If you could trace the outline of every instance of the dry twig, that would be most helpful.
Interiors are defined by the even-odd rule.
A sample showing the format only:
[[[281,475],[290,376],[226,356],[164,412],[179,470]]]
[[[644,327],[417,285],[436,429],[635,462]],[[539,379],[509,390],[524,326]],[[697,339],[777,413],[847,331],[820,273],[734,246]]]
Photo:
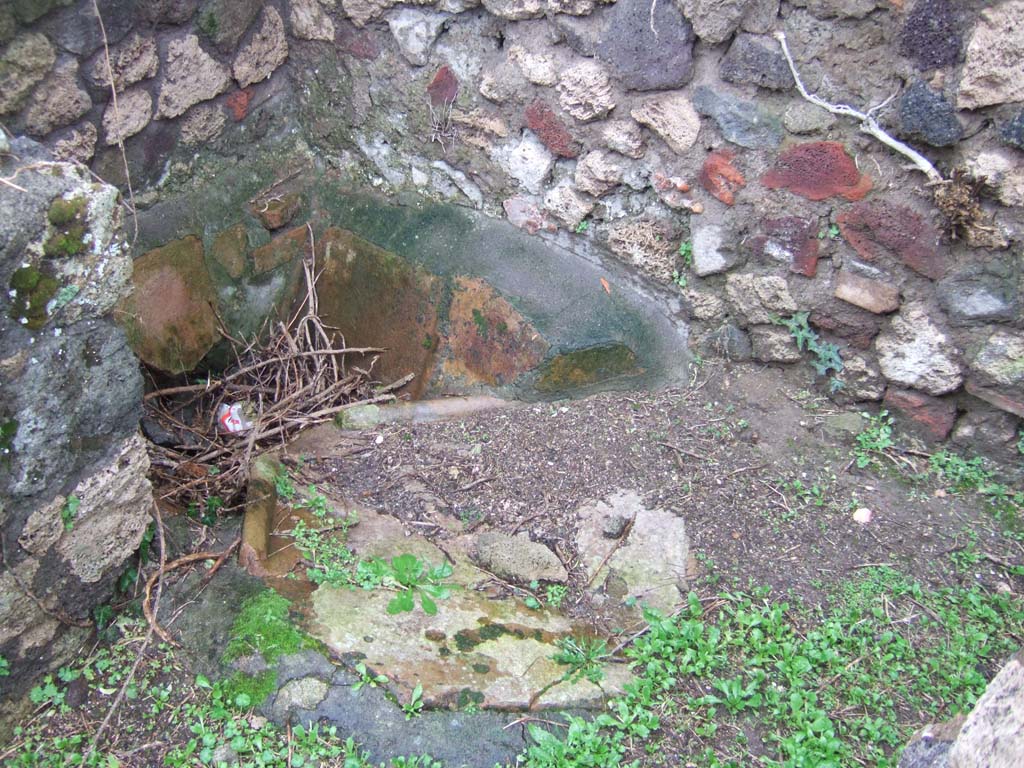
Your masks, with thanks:
[[[243,487],[250,459],[259,450],[281,443],[307,427],[332,419],[337,414],[356,405],[395,401],[396,391],[413,379],[412,374],[385,386],[375,386],[369,376],[378,355],[386,350],[376,347],[347,348],[340,333],[320,320],[316,287],[315,240],[309,227],[309,255],[303,263],[306,292],[298,308],[287,322],[277,321],[248,344],[235,339],[236,366],[218,378],[166,387],[147,394],[145,401],[148,414],[182,442],[173,446],[151,446],[151,461],[156,478],[167,488],[161,498],[174,498],[180,505],[201,504],[213,496],[227,502]],[[241,400],[253,406],[252,428],[242,435],[219,433],[213,419],[221,406]],[[353,355],[370,356],[366,371],[346,362]]]

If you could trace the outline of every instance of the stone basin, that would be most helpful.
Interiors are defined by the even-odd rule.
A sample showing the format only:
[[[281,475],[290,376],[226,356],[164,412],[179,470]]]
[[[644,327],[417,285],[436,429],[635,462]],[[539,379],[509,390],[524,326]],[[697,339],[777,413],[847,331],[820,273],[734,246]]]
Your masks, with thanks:
[[[359,559],[378,557],[386,560],[408,552],[430,565],[452,563],[452,596],[438,602],[438,613],[431,617],[419,609],[390,616],[386,608],[395,592],[310,584],[284,577],[299,565],[299,556],[278,534],[300,516],[277,501],[272,478],[281,466],[265,455],[256,461],[250,484],[250,498],[243,530],[242,564],[297,601],[308,631],[342,660],[365,665],[370,674],[387,676],[386,688],[401,702],[408,702],[417,685],[422,686],[422,699],[426,707],[450,709],[473,708],[516,711],[600,707],[607,697],[622,693],[632,674],[624,664],[603,663],[600,683],[565,679],[570,668],[554,661],[559,639],[588,637],[590,630],[553,611],[531,609],[514,597],[495,598],[483,590],[492,575],[476,567],[468,555],[473,543],[469,536],[453,540],[444,552],[421,535],[408,535],[398,519],[336,498],[330,498],[336,517],[353,516],[359,521],[347,533],[346,543]]]

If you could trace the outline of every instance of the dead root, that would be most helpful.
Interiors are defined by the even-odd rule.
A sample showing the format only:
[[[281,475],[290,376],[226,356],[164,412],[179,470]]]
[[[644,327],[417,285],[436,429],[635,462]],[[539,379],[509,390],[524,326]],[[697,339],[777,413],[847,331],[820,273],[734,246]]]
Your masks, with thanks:
[[[299,307],[288,322],[278,320],[251,341],[244,342],[231,336],[222,326],[221,332],[234,346],[236,363],[219,377],[156,389],[144,397],[146,415],[178,440],[174,446],[150,444],[152,475],[161,499],[169,499],[184,508],[200,509],[216,498],[215,508],[228,504],[240,495],[252,457],[274,445],[281,445],[304,428],[330,420],[344,410],[362,404],[395,401],[396,391],[413,379],[410,375],[384,386],[372,380],[371,371],[382,349],[373,347],[349,348],[338,330],[324,324],[318,315],[317,274],[314,258],[315,245],[311,226],[309,230],[309,254],[303,264],[306,292]],[[222,404],[243,403],[253,428],[241,433],[227,433],[217,427],[217,414]],[[365,367],[347,363],[357,354]]]

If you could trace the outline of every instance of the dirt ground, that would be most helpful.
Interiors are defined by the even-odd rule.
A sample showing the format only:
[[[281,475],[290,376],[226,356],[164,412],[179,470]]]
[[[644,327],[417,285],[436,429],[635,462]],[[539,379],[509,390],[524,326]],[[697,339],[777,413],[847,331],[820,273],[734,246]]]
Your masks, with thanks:
[[[708,362],[691,385],[652,393],[608,392],[585,399],[524,405],[445,422],[385,425],[367,432],[353,433],[336,449],[344,458],[313,459],[301,464],[300,477],[404,520],[411,529],[439,541],[467,530],[524,531],[556,552],[576,581],[568,612],[586,616],[589,608],[580,592],[582,573],[574,547],[577,509],[588,500],[599,499],[619,489],[637,490],[649,507],[659,507],[684,517],[691,540],[693,585],[708,581],[728,586],[768,585],[779,595],[794,593],[812,605],[820,601],[829,587],[870,564],[888,564],[930,586],[973,579],[995,588],[1007,588],[998,562],[1019,561],[1024,551],[1018,542],[1000,535],[1001,527],[976,495],[948,494],[932,480],[910,478],[927,470],[927,460],[911,452],[880,460],[879,468],[858,469],[852,460],[855,433],[862,426],[855,410],[844,413],[814,391],[809,371]],[[982,556],[971,573],[957,573],[949,556],[969,548]],[[853,519],[855,510],[869,508],[872,522],[864,526]],[[897,432],[897,443],[908,447],[910,440]]]

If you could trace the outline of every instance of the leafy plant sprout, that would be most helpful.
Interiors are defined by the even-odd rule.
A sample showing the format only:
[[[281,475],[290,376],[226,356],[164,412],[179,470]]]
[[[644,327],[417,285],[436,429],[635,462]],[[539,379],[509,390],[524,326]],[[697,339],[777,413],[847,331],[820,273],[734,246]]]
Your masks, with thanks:
[[[799,350],[811,352],[814,356],[811,363],[819,376],[842,373],[844,366],[838,346],[832,343],[823,341],[815,331],[808,324],[809,312],[798,312],[787,318],[777,316],[772,318],[773,323],[787,328],[796,343]],[[834,393],[843,387],[842,382],[833,375],[829,380],[830,391]]]

